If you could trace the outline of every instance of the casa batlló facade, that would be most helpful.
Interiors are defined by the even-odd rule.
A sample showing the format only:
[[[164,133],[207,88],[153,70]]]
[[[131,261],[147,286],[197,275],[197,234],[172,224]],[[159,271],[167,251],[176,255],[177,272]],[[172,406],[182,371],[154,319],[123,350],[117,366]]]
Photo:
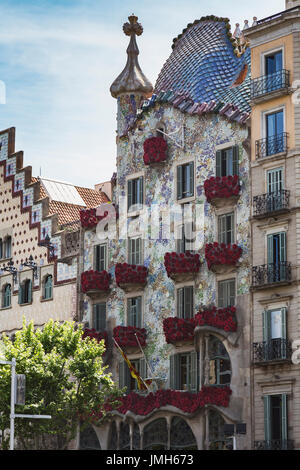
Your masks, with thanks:
[[[105,358],[120,386],[128,389],[120,408],[106,425],[94,429],[98,437],[97,445],[103,449],[225,449],[224,423],[244,423],[250,430],[250,362],[248,354],[250,343],[250,291],[251,279],[250,210],[249,97],[250,55],[240,32],[232,39],[227,18],[206,17],[189,26],[181,36],[174,41],[173,52],[161,71],[154,89],[138,67],[136,38],[143,30],[133,14],[124,26],[124,32],[130,37],[127,66],[111,87],[112,96],[117,99],[117,172],[113,179],[113,211],[107,205],[97,212],[82,211],[84,250],[82,280],[82,320],[86,325],[88,334],[106,340],[107,350]],[[119,346],[149,387],[141,394],[120,352]],[[241,448],[250,448],[249,434],[238,437]],[[115,233],[105,210],[110,213],[117,213]],[[181,87],[191,83],[197,73],[198,85],[186,90]],[[215,83],[215,94],[204,94],[204,80],[210,90]],[[197,57],[191,68],[189,54]],[[186,73],[191,80],[178,81]],[[220,67],[220,75],[215,73],[216,64]],[[130,70],[140,70],[137,74],[130,74]],[[182,57],[179,71],[177,58]]]

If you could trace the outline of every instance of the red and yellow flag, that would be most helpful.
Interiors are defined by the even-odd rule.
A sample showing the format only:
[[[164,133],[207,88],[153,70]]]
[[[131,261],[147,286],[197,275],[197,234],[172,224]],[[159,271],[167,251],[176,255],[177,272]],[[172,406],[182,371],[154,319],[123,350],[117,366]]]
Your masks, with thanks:
[[[126,355],[119,346],[115,340],[115,343],[119,350],[122,356],[127,364],[130,371],[132,377],[137,381],[139,391],[140,390],[147,390],[147,386],[151,384],[152,380],[151,379],[143,380],[140,375],[139,373],[134,367]]]

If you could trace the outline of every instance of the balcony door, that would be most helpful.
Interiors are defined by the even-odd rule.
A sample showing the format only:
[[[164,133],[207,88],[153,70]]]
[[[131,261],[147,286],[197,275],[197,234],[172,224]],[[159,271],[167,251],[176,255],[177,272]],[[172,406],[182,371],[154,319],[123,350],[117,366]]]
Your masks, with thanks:
[[[268,212],[276,211],[282,209],[283,205],[283,192],[282,194],[283,186],[283,168],[275,168],[267,172],[267,191],[268,195],[267,202],[268,206],[267,208]]]
[[[277,395],[268,395],[264,397],[264,408],[265,430],[265,434],[266,448],[272,450],[279,450],[287,448],[287,394],[279,394]]]
[[[267,246],[268,254],[267,252],[268,278],[268,283],[272,283],[287,280],[287,275],[286,252],[286,233],[284,232],[275,234],[269,235],[267,241]]]
[[[283,109],[266,115],[266,155],[268,156],[279,153],[283,152],[285,148],[284,135],[284,116]]]
[[[273,309],[275,310],[264,311],[263,316],[263,326],[264,348],[264,359],[267,360],[285,359],[287,356],[287,344],[286,337],[287,339],[286,324],[286,308]]]
[[[283,86],[283,72],[282,74],[283,66],[283,56],[282,51],[278,51],[265,57],[265,68],[266,82],[265,80],[266,88],[267,93],[277,90],[281,89]]]

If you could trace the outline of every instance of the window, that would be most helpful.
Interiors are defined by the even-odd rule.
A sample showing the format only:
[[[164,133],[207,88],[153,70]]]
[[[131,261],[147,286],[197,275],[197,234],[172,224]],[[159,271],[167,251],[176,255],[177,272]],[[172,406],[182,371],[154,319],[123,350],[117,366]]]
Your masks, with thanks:
[[[106,303],[99,303],[93,305],[93,328],[97,331],[102,331],[106,330]]]
[[[19,286],[19,304],[27,304],[32,302],[32,281],[27,279]]]
[[[119,387],[122,388],[127,387],[127,393],[130,393],[132,391],[138,391],[138,387],[137,380],[132,377],[128,366],[126,362],[124,361],[119,363]],[[140,358],[138,359],[134,359],[130,360],[131,364],[136,370],[139,374],[142,379],[147,379],[147,366],[146,362],[144,358]]]
[[[283,57],[282,50],[281,50],[265,56],[265,75],[269,75],[273,74],[282,70],[283,66]]]
[[[107,269],[107,246],[106,244],[102,244],[94,247],[94,269],[99,272]]]
[[[194,314],[193,310],[194,302],[194,290],[192,286],[187,286],[189,287],[183,287],[178,289],[177,292],[177,316],[180,318],[188,319],[193,318]]]
[[[216,151],[216,176],[218,177],[239,175],[239,148],[237,145],[230,148]]]
[[[129,264],[140,265],[142,262],[142,240],[139,238],[130,238],[128,241],[128,247],[129,251],[128,255],[128,260]]]
[[[279,308],[274,310],[264,311],[263,314],[263,336],[264,342],[263,355],[264,360],[286,359],[287,355],[287,341],[286,320],[286,308]]]
[[[177,253],[184,253],[187,251],[193,251],[195,239],[194,226],[193,222],[188,222],[178,227],[179,232],[177,242],[176,241],[177,247]]]
[[[8,236],[3,239],[0,239],[0,259],[6,259],[11,257],[11,253],[12,239],[10,236]]]
[[[53,291],[53,280],[52,275],[47,275],[44,282],[44,286],[43,299],[46,300],[52,299]]]
[[[177,200],[182,200],[182,199],[194,196],[194,162],[189,162],[189,163],[177,166]]]
[[[218,239],[219,243],[232,244],[234,243],[234,215],[235,214],[231,213],[230,214],[226,214],[218,217]]]
[[[135,297],[127,299],[127,326],[131,326],[139,328],[142,328],[142,297],[138,296],[140,297]]]
[[[2,308],[7,308],[11,306],[11,286],[12,285],[9,284],[5,285],[2,291]]]
[[[283,168],[276,168],[271,170],[268,170],[267,175],[267,191],[268,195],[267,204],[268,204],[267,209],[270,212],[282,209],[284,206],[284,196],[282,191],[283,189]]]
[[[131,210],[140,209],[143,204],[143,178],[141,175],[141,177],[129,180],[128,179],[127,186],[127,197],[128,211]],[[138,206],[139,207],[134,207],[134,206]]]
[[[232,306],[236,305],[235,304],[235,279],[231,279],[229,280],[219,281],[218,284],[218,307],[220,308],[224,308]]]
[[[231,368],[229,356],[223,343],[217,338],[213,336],[210,336],[209,339],[208,351],[210,368],[209,366],[209,385],[229,385],[231,381]]]
[[[265,436],[266,444],[267,448],[272,449],[283,449],[287,448],[288,429],[287,416],[287,394],[281,394],[277,395],[268,395],[264,396],[264,409],[265,431]]]
[[[285,151],[285,146],[284,123],[284,114],[283,109],[269,114],[266,114],[265,118],[266,120],[265,126],[266,124],[266,155],[268,156],[279,153]]]
[[[268,235],[267,240],[267,269],[268,283],[278,282],[287,280],[287,275],[286,250],[286,235],[285,231],[280,233]]]
[[[170,388],[176,390],[187,390],[193,392],[199,391],[199,366],[198,353],[194,351],[190,352],[177,354],[170,356]]]

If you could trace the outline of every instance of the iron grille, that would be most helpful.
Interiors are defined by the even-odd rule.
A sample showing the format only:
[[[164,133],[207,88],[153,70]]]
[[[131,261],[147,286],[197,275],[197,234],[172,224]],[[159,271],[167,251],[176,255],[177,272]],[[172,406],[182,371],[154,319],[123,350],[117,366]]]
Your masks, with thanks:
[[[260,342],[253,343],[253,362],[256,363],[283,360],[290,360],[292,353],[292,349],[290,341],[286,339],[282,338],[275,338],[268,341]]]
[[[254,266],[252,269],[252,287],[261,287],[276,283],[285,282],[291,282],[291,263],[285,262],[279,262],[277,263],[272,263],[259,266]]]
[[[264,215],[283,210],[288,210],[289,207],[290,191],[286,190],[280,190],[278,191],[253,197],[253,214],[255,217]]]
[[[284,440],[278,439],[280,440],[271,440],[255,441],[254,444],[254,450],[293,450],[294,448],[294,441],[290,440]]]
[[[288,133],[280,133],[282,134],[277,134],[273,136],[256,141],[256,158],[261,158],[285,152],[287,151],[287,141]]]
[[[279,71],[268,75],[265,75],[251,80],[251,84],[250,88],[251,94],[251,98],[254,99],[266,95],[275,91],[283,90],[287,90],[290,85],[290,71],[283,69]]]

